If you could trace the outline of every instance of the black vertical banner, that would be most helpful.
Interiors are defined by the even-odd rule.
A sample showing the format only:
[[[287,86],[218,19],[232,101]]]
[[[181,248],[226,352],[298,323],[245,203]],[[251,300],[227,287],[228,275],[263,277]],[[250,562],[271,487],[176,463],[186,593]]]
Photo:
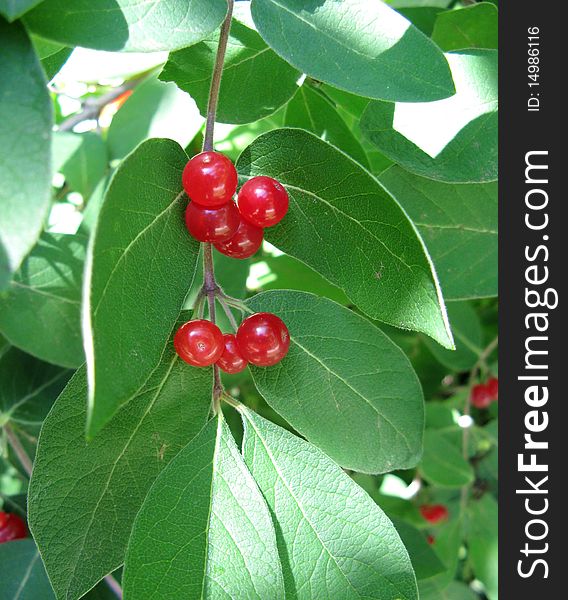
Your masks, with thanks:
[[[560,149],[560,136],[566,136],[564,88],[566,68],[560,62],[566,55],[565,44],[568,32],[562,29],[561,3],[516,0],[500,2],[500,201],[499,220],[500,242],[500,360],[499,364],[500,512],[500,596],[502,600],[564,597],[568,578],[564,533],[568,512],[565,485],[568,467],[568,431],[565,419],[567,398],[568,352],[566,348],[565,283],[568,273],[568,234],[565,223],[567,193],[562,180],[568,176],[568,159],[566,149]]]

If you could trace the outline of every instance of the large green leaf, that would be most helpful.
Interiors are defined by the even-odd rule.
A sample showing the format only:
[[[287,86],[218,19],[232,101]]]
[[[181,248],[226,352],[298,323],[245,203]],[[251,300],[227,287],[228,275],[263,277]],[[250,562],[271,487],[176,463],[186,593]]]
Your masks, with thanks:
[[[305,600],[324,598],[395,600],[417,599],[416,581],[407,552],[391,522],[366,493],[327,456],[315,447],[246,409],[242,409],[245,427],[243,455],[271,510],[275,522],[278,546],[282,560],[287,598]]]
[[[296,83],[301,74],[272,51],[255,31],[233,19],[223,71],[217,116],[217,121],[237,124],[255,121],[273,113],[293,96],[297,89]],[[215,61],[218,35],[199,44],[171,54],[160,76],[163,81],[173,81],[194,98],[202,114],[206,115],[210,85]]]
[[[382,152],[408,170],[422,176],[450,183],[477,183],[497,180],[497,52],[493,50],[467,50],[446,55],[450,64],[457,91],[453,97],[430,103],[409,103],[371,102],[362,116],[361,125],[364,134]]]
[[[380,181],[404,208],[420,232],[435,265],[446,300],[493,296],[498,294],[498,240],[497,236],[498,214],[498,188],[496,182],[481,184],[449,184],[435,181],[414,175],[397,166],[393,166],[379,176]]]
[[[158,363],[170,330],[180,310],[195,273],[199,245],[188,234],[184,224],[183,214],[186,204],[186,198],[181,186],[181,175],[188,158],[178,144],[170,140],[149,140],[143,144],[123,162],[115,174],[106,195],[89,248],[85,273],[83,328],[89,380],[89,403],[88,436],[96,434],[130,395],[141,386]]]
[[[432,36],[434,42],[445,51],[457,50],[468,48],[477,48],[498,49],[498,11],[496,6],[488,2],[482,2],[462,9],[444,12],[438,15]]]
[[[315,3],[302,0],[252,0],[252,15],[260,35],[280,55],[303,72],[317,79],[363,96],[388,100],[413,102],[438,100],[454,94],[454,88],[448,65],[441,52],[428,38],[401,15],[382,2],[369,2],[365,0],[321,0]]]
[[[498,596],[498,508],[496,500],[489,494],[485,494],[480,500],[472,500],[468,508],[470,520],[470,528],[468,537],[469,559],[473,568],[475,575],[484,585],[487,596],[491,600],[497,600]]]
[[[168,598],[236,598],[280,600],[284,598],[284,587],[274,528],[269,511],[255,482],[246,467],[227,424],[222,417],[213,419],[188,446],[184,448],[155,482],[135,522],[126,558],[124,577],[126,597],[162,600]]]
[[[14,345],[37,357],[52,363],[69,367],[79,367],[84,361],[80,322],[82,277],[87,239],[83,234],[69,235],[44,233],[13,279],[7,292],[0,296],[0,331]]]
[[[310,133],[296,129],[279,129],[262,135],[243,152],[236,165],[242,179],[264,174],[278,179],[286,188],[290,196],[290,209],[285,219],[278,226],[266,230],[267,239],[288,254],[297,258],[343,289],[349,298],[371,317],[396,326],[426,333],[448,348],[453,344],[437,279],[422,241],[415,228],[399,205],[370,174],[340,151]]]
[[[461,449],[452,440],[450,434],[446,434],[443,430],[426,430],[424,437],[424,455],[420,467],[423,477],[434,485],[447,488],[459,488],[474,482],[474,472],[468,461],[463,457]]]
[[[28,36],[20,22],[10,25],[0,16],[0,62],[2,69],[0,80],[0,144],[2,148],[2,159],[0,163],[0,257],[0,291],[7,286],[12,276],[36,242],[41,232],[51,197],[50,139],[52,124],[52,108],[43,70]]]
[[[377,473],[415,466],[421,455],[424,418],[424,408],[420,385],[407,358],[384,334],[365,319],[327,299],[300,292],[274,291],[257,295],[247,303],[253,310],[271,312],[281,316],[290,331],[291,347],[285,360],[270,368],[250,368],[255,382],[266,401],[299,432],[343,466],[360,472]]]
[[[45,0],[25,16],[25,23],[33,32],[46,38],[71,46],[80,46],[102,50],[115,51],[120,50],[145,52],[178,49],[198,42],[208,35],[221,24],[227,10],[227,0],[98,0],[94,3],[90,0]]]
[[[338,113],[333,105],[324,96],[309,85],[301,85],[294,97],[288,104],[286,108],[285,125],[289,127],[295,127],[307,130],[344,151],[363,166],[368,167],[369,163],[365,151],[348,126]]]
[[[20,17],[43,0],[0,0],[0,15],[4,15],[8,21],[12,22],[13,21]]]
[[[132,94],[114,117],[109,128],[107,140],[112,159],[123,158],[146,139],[163,137],[175,140],[183,147],[187,146],[202,127],[203,121],[198,112],[194,102],[186,93],[181,91],[172,83],[167,84],[159,81],[153,77],[136,88]]]
[[[165,347],[162,361],[144,386],[124,399],[124,405],[100,434],[90,444],[85,442],[87,386],[85,369],[79,370],[57,401],[46,420],[41,433],[29,494],[29,522],[58,598],[73,600],[79,598],[99,580],[122,564],[133,521],[155,479],[165,466],[204,425],[209,411],[211,394],[211,376],[207,369],[195,369],[178,359],[170,340]]]

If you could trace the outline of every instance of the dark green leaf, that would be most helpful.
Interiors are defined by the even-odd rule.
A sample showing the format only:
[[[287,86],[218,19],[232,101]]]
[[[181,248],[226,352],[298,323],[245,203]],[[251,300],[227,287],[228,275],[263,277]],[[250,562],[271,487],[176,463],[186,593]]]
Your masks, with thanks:
[[[450,183],[477,183],[497,180],[497,52],[493,50],[469,50],[446,55],[450,64],[457,91],[456,96],[435,102],[423,103],[407,103],[371,102],[362,117],[361,126],[364,134],[378,149],[406,169],[419,175]]]
[[[9,25],[0,16],[0,63],[2,67],[2,76],[0,80],[0,144],[2,148],[2,160],[0,164],[0,214],[0,290],[7,287],[12,275],[35,244],[41,232],[51,196],[50,140],[52,124],[52,108],[43,70],[28,36],[20,23]]]
[[[498,506],[496,501],[490,494],[486,494],[479,500],[472,500],[469,505],[470,527],[468,538],[469,557],[476,577],[484,584],[486,593],[490,600],[497,600],[498,596]]]
[[[56,76],[68,59],[73,51],[73,48],[65,48],[65,47],[57,52],[40,60],[48,81],[50,81]]]
[[[433,41],[445,51],[457,50],[468,48],[479,48],[496,49],[498,45],[498,11],[496,6],[488,2],[482,2],[462,9],[444,12],[439,15],[436,21],[432,37]]]
[[[107,140],[110,154],[113,159],[123,158],[133,150],[143,141],[150,138],[172,138],[184,147],[193,139],[202,126],[203,121],[198,112],[192,99],[185,93],[180,90],[172,83],[167,84],[159,81],[154,78],[150,78],[139,86],[132,94],[114,117],[109,128]]]
[[[474,476],[473,470],[470,464],[463,456],[460,448],[441,430],[426,430],[424,437],[424,455],[420,467],[423,477],[432,484],[440,487],[453,488],[459,488],[473,482]]]
[[[284,586],[274,530],[269,511],[255,482],[248,471],[227,425],[221,417],[212,420],[188,446],[183,449],[156,481],[136,519],[126,558],[124,577],[125,594],[132,598],[158,599],[171,598],[236,598],[280,600],[284,598]]]
[[[103,431],[89,445],[85,441],[87,386],[85,369],[79,370],[58,400],[46,420],[41,433],[29,494],[29,513],[30,525],[59,598],[76,600],[107,574],[122,564],[133,521],[155,479],[165,466],[202,427],[209,412],[211,393],[211,373],[206,369],[194,369],[177,358],[170,339],[164,350],[162,361],[142,388],[122,399],[124,405]]]
[[[384,334],[365,319],[326,299],[300,292],[274,291],[257,295],[247,303],[255,311],[272,312],[281,317],[290,331],[291,347],[285,360],[270,368],[251,367],[251,371],[257,387],[267,402],[299,432],[321,448],[342,466],[361,472],[376,473],[415,466],[421,455],[424,409],[420,385],[407,358]]]
[[[80,322],[82,277],[87,239],[83,234],[71,235],[44,233],[35,247],[15,275],[7,292],[0,296],[0,331],[14,345],[37,357],[52,363],[69,367],[79,367],[84,361]]]
[[[217,116],[217,120],[224,123],[248,123],[272,114],[292,97],[297,89],[296,83],[301,74],[273,52],[256,32],[238,21],[233,19],[223,71]],[[206,115],[209,92],[216,54],[218,35],[196,45],[171,54],[160,76],[163,81],[172,81],[194,98],[202,114]]]
[[[405,209],[419,230],[432,257],[446,299],[462,299],[497,295],[497,258],[498,192],[497,183],[455,185],[438,182],[411,174],[395,165],[380,175],[380,181]]]
[[[294,97],[288,104],[286,108],[285,125],[289,127],[295,127],[307,130],[344,151],[363,166],[368,167],[369,163],[366,155],[361,145],[331,103],[321,94],[308,85],[303,85],[298,90]]]
[[[370,174],[338,150],[309,133],[295,129],[279,129],[261,136],[243,152],[236,165],[242,179],[264,174],[278,179],[286,188],[290,196],[290,208],[287,216],[279,225],[266,231],[267,239],[283,251],[299,259],[341,288],[358,307],[371,317],[393,325],[426,333],[447,347],[452,347],[452,340],[439,287],[424,245],[415,228],[398,204]]]
[[[307,3],[302,0],[252,0],[252,16],[260,34],[271,47],[286,60],[311,77],[363,96],[388,100],[414,102],[438,100],[454,94],[454,87],[447,63],[438,48],[423,34],[401,15],[380,1],[370,3],[365,0],[322,0],[316,3]]]
[[[4,15],[8,21],[12,22],[13,21],[20,17],[43,0],[0,0],[0,15]]]
[[[393,525],[366,493],[326,455],[315,447],[248,410],[243,408],[245,431],[243,446],[243,455],[271,510],[275,521],[278,546],[282,559],[287,599],[310,600],[316,597],[329,598],[392,600],[408,600],[417,598],[416,581],[408,555]]]
[[[398,11],[416,27],[426,35],[430,37],[434,29],[437,16],[442,12],[443,8],[432,6],[409,6],[407,7],[399,8]]]
[[[89,380],[89,399],[88,436],[95,435],[134,391],[140,388],[158,363],[170,330],[180,310],[195,273],[199,246],[187,233],[183,215],[187,200],[181,186],[181,175],[188,158],[178,144],[170,140],[149,140],[143,144],[123,162],[115,174],[107,193],[88,251],[84,291],[83,333]]]
[[[173,50],[194,44],[206,37],[221,24],[227,9],[226,0],[170,0],[166,2],[159,0],[99,0],[95,2],[88,0],[75,0],[71,3],[66,0],[44,0],[38,7],[28,13],[25,18],[26,25],[35,33],[46,38],[71,46],[80,46],[102,50],[114,51],[121,50],[147,52],[163,50]]]

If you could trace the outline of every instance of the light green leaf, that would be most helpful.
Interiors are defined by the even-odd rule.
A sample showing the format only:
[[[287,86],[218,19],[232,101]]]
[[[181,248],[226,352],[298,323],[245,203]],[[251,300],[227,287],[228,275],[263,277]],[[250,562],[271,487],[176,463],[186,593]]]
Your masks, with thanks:
[[[165,347],[162,360],[145,385],[127,397],[122,398],[124,405],[103,431],[90,444],[85,442],[87,386],[85,369],[79,370],[57,401],[45,422],[39,439],[38,450],[29,492],[29,513],[30,527],[41,551],[50,578],[59,598],[77,600],[99,580],[122,564],[133,522],[154,480],[167,464],[204,425],[210,408],[211,388],[211,373],[206,369],[195,369],[178,359],[170,339]]]
[[[187,234],[183,215],[187,200],[181,186],[181,175],[188,158],[178,144],[170,140],[149,140],[123,161],[114,176],[106,195],[88,251],[84,290],[83,334],[89,382],[88,436],[94,436],[115,413],[127,397],[141,386],[158,363],[170,330],[182,306],[196,271],[199,244]]]
[[[404,208],[420,232],[435,265],[446,300],[494,296],[498,294],[498,188],[496,182],[483,184],[457,185],[438,182],[411,174],[396,165],[380,175],[379,180]]]
[[[279,129],[261,136],[244,151],[237,162],[237,168],[243,180],[258,175],[273,176],[284,185],[290,196],[290,209],[285,219],[278,226],[266,230],[266,239],[282,250],[305,263],[343,290],[358,307],[371,317],[396,326],[426,333],[448,348],[453,344],[437,279],[422,241],[413,225],[399,205],[370,174],[340,151],[309,133],[296,129]]]
[[[307,130],[344,151],[363,166],[368,167],[369,163],[363,148],[331,103],[321,94],[308,85],[303,85],[298,90],[294,97],[288,104],[286,108],[285,125],[289,127],[295,127]]]
[[[65,47],[57,52],[45,58],[41,59],[41,64],[46,75],[47,81],[51,81],[59,72],[73,52],[73,48],[65,48]]]
[[[498,11],[496,6],[488,2],[482,2],[462,9],[444,12],[438,15],[432,36],[434,42],[445,51],[457,50],[468,48],[477,48],[498,49]]]
[[[296,91],[300,73],[273,52],[256,32],[234,19],[231,28],[223,71],[217,114],[217,120],[224,123],[242,124],[258,120],[273,113],[290,99]],[[194,98],[202,114],[206,116],[208,99],[218,42],[218,34],[192,47],[171,54],[160,76],[163,81],[172,81]]]
[[[26,32],[20,23],[9,25],[0,16],[0,63],[2,67],[2,76],[0,80],[0,144],[2,148],[2,159],[0,163],[0,215],[0,290],[6,288],[12,275],[35,244],[41,232],[51,197],[50,139],[52,124],[52,108],[43,70]]]
[[[80,322],[82,277],[87,239],[83,234],[71,235],[44,233],[13,279],[6,293],[0,296],[0,331],[12,344],[45,361],[68,367],[79,367],[84,361]]]
[[[44,0],[0,0],[0,15],[3,15],[8,21],[12,22]]]
[[[108,131],[107,142],[112,159],[123,158],[146,139],[163,137],[175,140],[183,147],[187,146],[202,127],[203,121],[193,100],[172,83],[167,84],[159,81],[152,77],[137,88],[113,118]]]
[[[425,479],[434,485],[447,488],[459,488],[474,481],[474,472],[468,461],[464,458],[460,448],[441,430],[426,430],[424,437],[424,455],[419,469]]]
[[[448,66],[441,52],[429,39],[401,15],[383,3],[363,0],[325,0],[315,3],[307,3],[303,0],[253,0],[251,7],[254,21],[260,34],[269,45],[286,60],[311,77],[362,96],[397,101],[433,101],[453,95],[454,87]]]
[[[222,417],[213,419],[189,445],[183,449],[156,481],[136,519],[126,558],[124,577],[124,588],[126,597],[162,600],[168,598],[236,598],[280,600],[284,598],[284,587],[275,534],[269,511],[255,482],[245,465],[227,424]]]
[[[460,549],[462,545],[462,524],[461,517],[436,526],[434,533],[434,539],[433,548],[444,564],[446,568],[445,572],[425,580],[419,581],[420,599],[424,596],[433,600],[438,600],[442,598],[449,600],[454,600],[452,596],[447,596],[443,595],[448,586],[455,578],[459,562]]]
[[[453,97],[430,103],[403,103],[371,102],[362,116],[361,127],[364,134],[380,151],[409,171],[432,179],[453,183],[478,183],[497,180],[497,52],[493,50],[468,50],[446,55],[450,64],[457,91]]]
[[[486,494],[479,500],[472,500],[469,505],[470,528],[468,538],[469,559],[473,568],[475,575],[484,585],[487,596],[491,600],[497,600],[498,596],[498,506],[496,501],[490,494]]]
[[[284,360],[271,368],[251,367],[253,378],[259,391],[269,404],[299,432],[344,467],[361,472],[378,473],[415,466],[421,455],[424,409],[420,385],[407,358],[384,334],[365,319],[327,299],[300,292],[276,291],[259,294],[247,303],[254,310],[274,313],[281,317],[290,331],[291,347]]]
[[[71,190],[80,193],[84,199],[88,199],[99,182],[104,176],[108,168],[109,160],[105,143],[99,134],[92,132],[78,134],[67,132],[55,132],[53,139],[53,154],[54,170],[63,174]]]
[[[440,588],[435,580],[428,580],[419,582],[420,594],[420,600],[479,600],[479,595],[474,592],[470,587],[458,581],[451,581],[447,587]]]
[[[483,349],[483,334],[480,320],[473,306],[467,302],[452,302],[447,304],[448,314],[456,345],[456,351],[446,350],[428,338],[424,338],[426,345],[438,361],[443,365],[455,371],[466,371],[470,369],[476,364]]]
[[[269,506],[275,521],[278,546],[282,559],[287,599],[311,600],[316,597],[326,598],[394,600],[417,599],[416,581],[407,552],[391,522],[365,492],[325,454],[310,444],[243,407],[242,411],[245,427],[243,455]]]
[[[38,7],[28,13],[25,18],[26,26],[36,34],[69,46],[81,46],[100,50],[115,51],[120,50],[146,52],[177,49],[197,43],[208,35],[220,25],[227,11],[226,0],[119,0],[75,0],[71,3],[66,0],[44,0]]]

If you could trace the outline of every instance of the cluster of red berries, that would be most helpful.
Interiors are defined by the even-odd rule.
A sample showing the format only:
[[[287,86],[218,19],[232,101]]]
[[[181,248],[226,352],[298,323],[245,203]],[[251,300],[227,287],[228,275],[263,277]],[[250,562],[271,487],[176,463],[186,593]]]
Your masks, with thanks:
[[[473,387],[471,393],[471,404],[478,409],[485,409],[489,407],[491,403],[498,400],[498,378],[491,378],[484,384],[478,384]]]
[[[237,172],[231,161],[223,155],[215,152],[203,152],[193,157],[187,164],[182,175],[183,186],[191,201],[186,208],[185,219],[187,228],[192,236],[200,242],[211,242],[219,252],[231,257],[242,259],[252,256],[261,246],[263,238],[263,229],[275,225],[282,220],[288,210],[289,200],[286,190],[278,181],[269,177],[261,176],[253,177],[243,185],[238,195],[237,205],[233,200],[238,184]]]
[[[449,516],[449,513],[447,507],[441,504],[435,504],[431,505],[422,505],[420,508],[420,512],[423,518],[431,524],[435,525],[447,520]]]
[[[17,515],[0,511],[0,543],[2,543],[25,538],[27,537],[27,530],[25,522]]]

